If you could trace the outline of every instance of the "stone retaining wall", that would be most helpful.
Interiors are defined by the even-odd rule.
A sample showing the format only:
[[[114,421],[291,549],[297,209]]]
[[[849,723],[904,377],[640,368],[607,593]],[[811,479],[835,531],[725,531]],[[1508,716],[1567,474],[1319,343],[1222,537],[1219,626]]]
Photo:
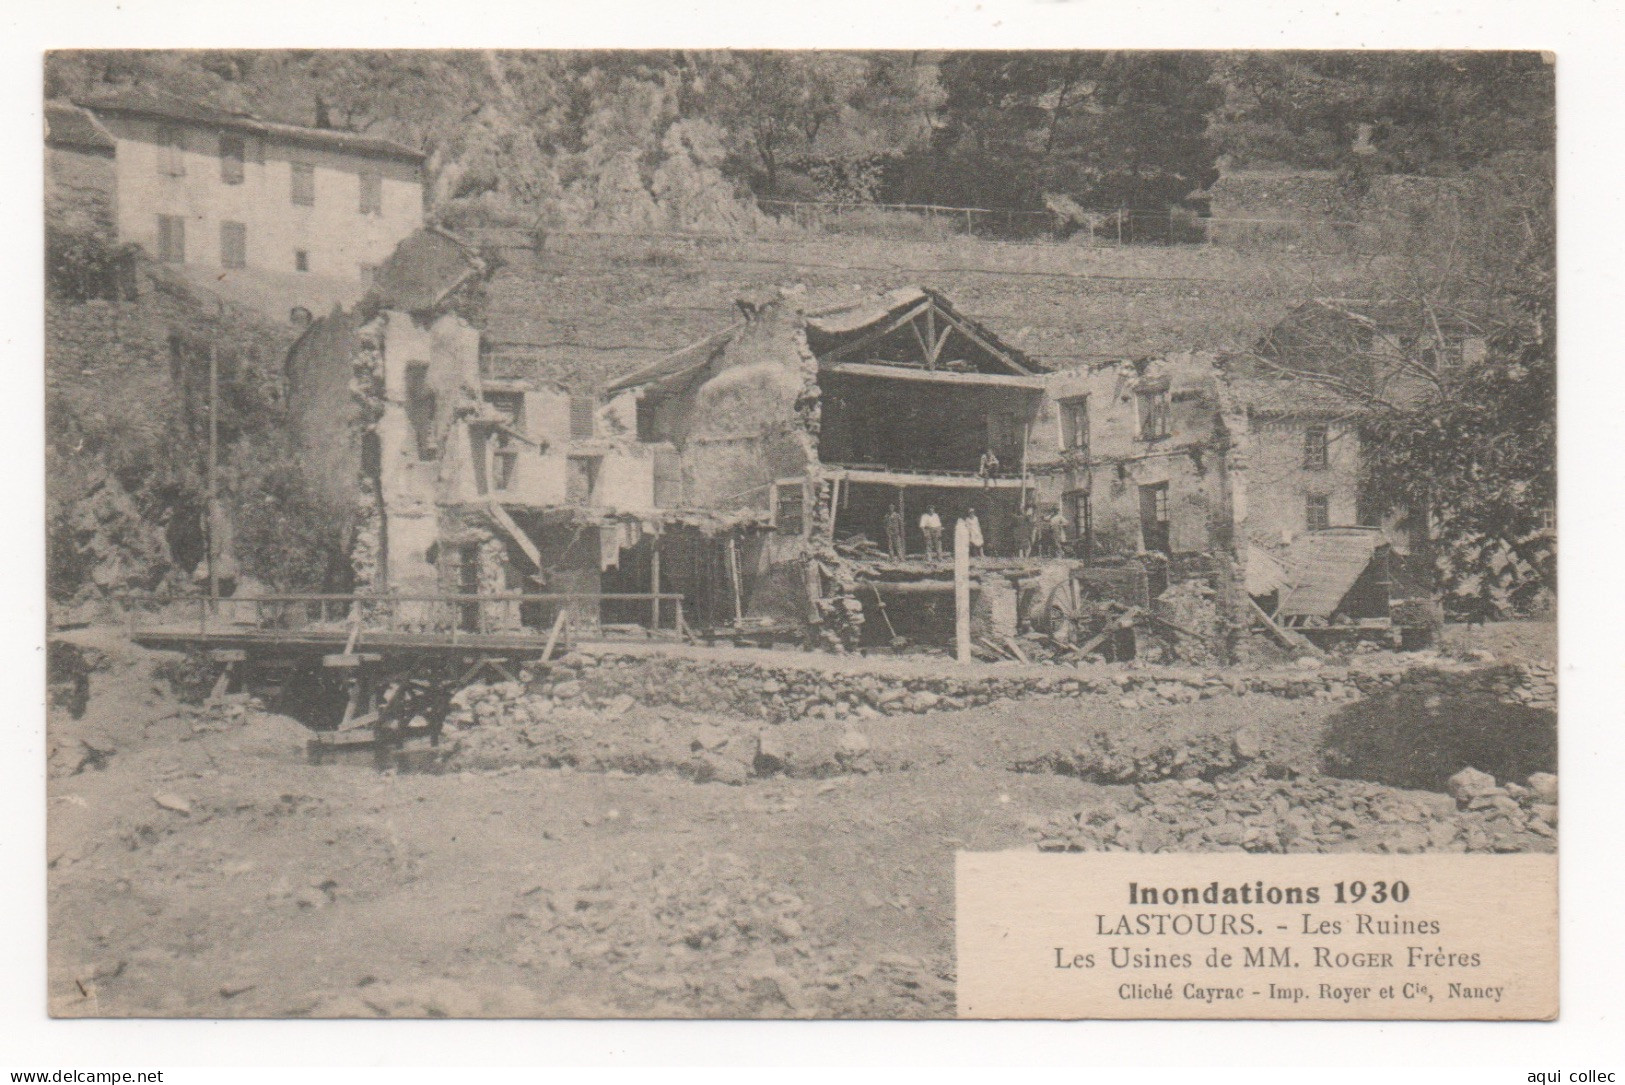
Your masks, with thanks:
[[[1436,657],[1396,658],[1337,667],[1307,660],[1302,666],[1244,672],[1171,667],[1124,670],[1101,668],[1069,674],[962,675],[950,673],[919,675],[828,670],[812,666],[618,654],[611,651],[565,655],[547,674],[531,678],[531,690],[558,700],[604,703],[625,693],[639,702],[765,720],[873,718],[877,716],[961,709],[1030,696],[1108,697],[1123,708],[1192,702],[1215,697],[1269,696],[1346,702],[1391,688],[1435,688],[1442,693],[1482,692],[1536,708],[1556,709],[1555,677],[1551,666],[1512,664],[1460,664]]]

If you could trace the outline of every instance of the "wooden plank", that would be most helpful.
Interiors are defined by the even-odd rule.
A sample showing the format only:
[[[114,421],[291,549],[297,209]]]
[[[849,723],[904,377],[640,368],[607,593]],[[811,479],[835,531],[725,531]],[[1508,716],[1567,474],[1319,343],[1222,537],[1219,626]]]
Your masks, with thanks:
[[[544,661],[549,660],[566,620],[566,612],[562,607],[556,616],[549,633],[540,658]]]
[[[542,568],[541,556],[535,543],[515,522],[498,501],[492,500],[487,507],[493,519],[513,538],[527,558],[538,571]]]
[[[971,474],[961,475],[898,472],[858,468],[839,469],[838,474],[850,482],[867,483],[902,487],[970,488],[979,490],[988,488],[1007,489],[1021,489],[1024,484],[1020,478],[982,478]]]
[[[954,584],[956,647],[956,658],[962,663],[971,661],[969,554],[969,531],[965,518],[960,518],[955,522],[954,535]]]
[[[737,549],[737,540],[730,535],[726,552],[727,566],[733,591],[733,606],[736,624],[743,621],[742,607],[742,586]]]
[[[1042,379],[1028,375],[961,372],[887,365],[879,363],[854,361],[820,364],[820,372],[871,378],[953,385],[1008,388],[1041,394],[1045,386]]]
[[[1324,657],[1324,652],[1300,635],[1290,632],[1279,625],[1248,596],[1244,595],[1254,615],[1261,620],[1266,628],[1278,642],[1289,649],[1306,651],[1317,657]]]
[[[1021,663],[1030,663],[1030,660],[1015,639],[1007,635],[1002,638],[1002,644],[1008,647],[1008,648]]]

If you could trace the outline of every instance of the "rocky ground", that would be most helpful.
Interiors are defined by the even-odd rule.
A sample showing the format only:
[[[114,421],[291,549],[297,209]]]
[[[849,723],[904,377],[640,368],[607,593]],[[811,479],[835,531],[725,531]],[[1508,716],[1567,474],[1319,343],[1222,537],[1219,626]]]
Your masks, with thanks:
[[[579,653],[563,671],[466,691],[440,753],[414,761],[417,771],[377,770],[367,754],[316,766],[303,757],[304,728],[238,697],[221,706],[183,706],[167,678],[184,670],[101,633],[79,636],[95,668],[83,713],[51,709],[49,844],[51,1010],[58,1015],[943,1017],[953,1014],[953,860],[957,850],[1506,851],[1554,849],[1557,817],[1551,656],[1526,634],[1500,655],[1466,643],[1452,657],[1383,657],[1251,674],[976,667],[946,679],[940,666],[726,651],[685,658]]]

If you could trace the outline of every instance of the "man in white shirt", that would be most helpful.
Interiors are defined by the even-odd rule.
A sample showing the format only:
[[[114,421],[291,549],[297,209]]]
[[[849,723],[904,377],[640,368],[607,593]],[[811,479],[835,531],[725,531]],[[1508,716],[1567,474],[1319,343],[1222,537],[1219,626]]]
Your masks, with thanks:
[[[919,526],[925,539],[926,556],[928,560],[939,560],[942,556],[942,522],[933,505],[929,507],[919,518]]]

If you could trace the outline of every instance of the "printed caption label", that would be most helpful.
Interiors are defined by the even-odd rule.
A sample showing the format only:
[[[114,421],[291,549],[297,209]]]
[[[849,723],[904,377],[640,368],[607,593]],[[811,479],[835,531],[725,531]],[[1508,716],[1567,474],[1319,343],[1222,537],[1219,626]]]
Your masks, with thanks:
[[[966,852],[956,858],[958,1014],[971,1018],[1543,1019],[1556,1018],[1558,1002],[1557,885],[1555,855],[1284,855]]]

